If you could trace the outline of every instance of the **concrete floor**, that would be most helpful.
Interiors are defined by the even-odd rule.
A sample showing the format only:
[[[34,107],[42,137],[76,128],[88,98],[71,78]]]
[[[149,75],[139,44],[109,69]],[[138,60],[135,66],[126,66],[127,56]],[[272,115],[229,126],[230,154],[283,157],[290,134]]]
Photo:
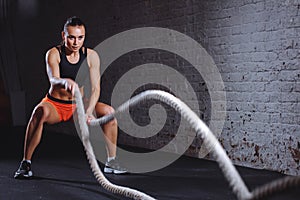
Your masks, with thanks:
[[[33,200],[37,199],[50,200],[70,199],[74,200],[85,199],[89,200],[128,199],[121,196],[111,194],[103,189],[96,181],[90,169],[87,161],[79,138],[74,136],[49,132],[44,134],[42,141],[34,156],[32,168],[34,172],[34,178],[30,180],[14,180],[13,175],[18,166],[22,156],[23,140],[25,127],[2,127],[1,132],[3,136],[1,140],[0,171],[0,200]],[[105,176],[113,183],[137,189],[150,195],[160,200],[197,200],[201,199],[206,200],[237,199],[231,191],[228,184],[216,163],[211,161],[182,156],[177,161],[165,168],[154,172],[142,174],[114,175]],[[241,167],[237,167],[238,171],[248,187],[250,191],[261,185],[285,176],[280,173]],[[300,192],[299,188],[295,188],[268,198],[273,200],[286,199],[300,199]]]

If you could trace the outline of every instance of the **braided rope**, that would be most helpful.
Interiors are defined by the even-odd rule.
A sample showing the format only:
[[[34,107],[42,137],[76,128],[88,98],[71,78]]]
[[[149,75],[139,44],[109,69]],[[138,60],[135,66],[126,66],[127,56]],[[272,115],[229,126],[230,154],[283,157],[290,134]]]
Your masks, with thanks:
[[[233,190],[233,192],[237,195],[239,199],[248,199],[252,197],[248,190],[231,161],[226,154],[226,153],[214,135],[209,129],[189,107],[184,103],[180,100],[174,96],[166,92],[158,90],[148,90],[137,95],[126,102],[116,109],[115,113],[103,117],[95,120],[91,121],[91,125],[103,124],[110,120],[114,117],[119,113],[123,112],[129,108],[129,106],[133,106],[137,104],[142,101],[149,99],[155,99],[163,102],[169,105],[181,114],[182,117],[186,119],[195,131],[201,136],[204,141],[204,145],[209,149],[211,149],[220,167]]]
[[[75,97],[77,106],[76,107],[78,115],[79,126],[81,131],[81,135],[83,144],[87,157],[88,160],[93,173],[99,184],[105,189],[115,194],[119,194],[133,199],[140,200],[155,200],[152,197],[139,191],[126,187],[120,186],[113,184],[107,180],[101,171],[98,165],[97,160],[94,153],[93,148],[90,142],[89,137],[89,132],[85,117],[84,106],[82,100],[80,91],[78,90],[79,89],[75,90]]]
[[[300,187],[300,177],[296,177],[288,176],[277,180],[273,181],[256,189],[252,191],[252,195],[253,195],[251,199],[254,200],[264,199],[268,196],[270,196],[276,193],[277,193],[281,192],[290,188],[296,187]]]
[[[232,189],[233,193],[241,200],[247,200],[254,199],[252,200],[262,199],[276,192],[279,192],[287,189],[291,187],[300,186],[300,177],[286,177],[282,179],[271,182],[250,192],[249,191],[239,174],[224,150],[214,135],[205,124],[188,106],[179,99],[169,93],[158,90],[148,90],[132,98],[117,108],[115,112],[113,113],[91,121],[89,125],[93,126],[105,124],[116,117],[118,113],[121,113],[127,110],[131,106],[133,106],[144,100],[153,99],[163,102],[169,105],[182,115],[181,116],[189,122],[191,126],[202,139],[207,148],[211,151],[224,175]],[[96,178],[102,187],[111,192],[135,199],[152,200],[155,199],[141,192],[129,188],[116,185],[111,183],[105,178],[98,165],[89,139],[89,134],[87,125],[85,122],[83,104],[79,90],[75,92],[75,96],[77,104],[77,109],[79,121],[79,125],[82,132],[82,139],[91,168]]]

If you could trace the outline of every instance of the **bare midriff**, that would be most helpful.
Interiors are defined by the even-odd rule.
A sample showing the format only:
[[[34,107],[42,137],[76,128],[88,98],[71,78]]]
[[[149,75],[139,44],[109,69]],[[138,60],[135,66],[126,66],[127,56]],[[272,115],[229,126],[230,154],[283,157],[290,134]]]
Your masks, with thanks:
[[[60,86],[56,85],[58,86],[54,86],[50,87],[49,93],[52,97],[66,101],[71,101],[76,99],[72,96],[71,92],[68,91],[63,87],[59,85]],[[83,95],[83,87],[81,87],[80,89],[79,87],[82,97]]]

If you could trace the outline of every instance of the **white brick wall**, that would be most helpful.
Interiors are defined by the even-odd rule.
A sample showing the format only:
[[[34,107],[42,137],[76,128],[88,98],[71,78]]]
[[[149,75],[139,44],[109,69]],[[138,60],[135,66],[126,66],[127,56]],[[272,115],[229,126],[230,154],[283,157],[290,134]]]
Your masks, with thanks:
[[[289,174],[299,175],[300,171],[299,162],[299,147],[300,131],[299,118],[300,114],[299,105],[299,75],[300,63],[299,38],[300,34],[299,23],[295,18],[299,19],[299,1],[260,1],[256,3],[252,1],[241,3],[234,8],[235,12],[228,12],[223,10],[226,6],[226,2],[213,1],[220,4],[219,12],[227,15],[215,13],[215,18],[209,17],[220,27],[211,29],[212,37],[209,44],[214,49],[213,56],[219,58],[215,60],[220,68],[227,92],[228,118],[221,139],[224,146],[230,156],[236,164],[280,171]],[[226,23],[220,22],[219,17],[231,16]],[[231,28],[222,34],[222,26]],[[220,31],[219,35],[213,34]],[[207,32],[211,32],[209,26]],[[219,39],[225,36],[225,40]]]
[[[274,170],[289,174],[300,175],[299,155],[300,147],[300,107],[299,103],[300,97],[300,61],[300,26],[299,22],[300,2],[291,0],[273,1],[269,0],[247,1],[223,1],[219,0],[211,1],[150,1],[133,1],[127,4],[115,5],[117,20],[111,20],[113,29],[112,33],[136,27],[151,26],[165,27],[179,31],[188,35],[199,42],[210,53],[217,65],[224,81],[227,98],[227,116],[225,124],[220,140],[233,162],[239,165]],[[191,66],[185,62],[186,68],[181,73],[188,76],[198,94],[204,94],[209,98],[208,94],[203,87],[197,86],[197,81],[204,82],[201,78],[190,75]],[[180,67],[182,61],[175,62],[170,60],[179,58],[166,54],[155,58],[159,62],[172,63],[174,68]],[[147,55],[146,51],[141,54],[127,55],[132,62],[128,64],[134,65],[143,59],[142,55]],[[195,156],[202,142],[195,140],[187,154]],[[209,99],[206,99],[202,108],[205,114],[209,116],[210,108]],[[145,142],[135,142],[136,145],[145,147]],[[148,148],[158,148],[157,144],[153,142]],[[163,140],[166,136],[160,136],[156,140]]]

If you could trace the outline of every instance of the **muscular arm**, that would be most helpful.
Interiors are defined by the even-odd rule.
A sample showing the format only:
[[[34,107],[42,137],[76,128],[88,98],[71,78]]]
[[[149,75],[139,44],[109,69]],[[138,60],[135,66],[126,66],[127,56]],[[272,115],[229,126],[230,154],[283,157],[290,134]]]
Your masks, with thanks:
[[[91,95],[89,99],[89,103],[88,106],[86,110],[86,114],[89,116],[91,116],[97,102],[99,98],[100,94],[100,62],[99,57],[96,51],[89,49],[88,50],[88,56],[87,60],[88,62],[90,75],[91,89]]]
[[[72,80],[70,79],[66,79],[60,78],[60,74],[59,67],[60,56],[58,50],[55,48],[51,48],[46,54],[46,63],[47,73],[51,86],[50,90],[53,90],[54,86],[59,86],[64,88],[72,93],[73,96],[74,94],[75,88],[78,87],[76,83]]]

